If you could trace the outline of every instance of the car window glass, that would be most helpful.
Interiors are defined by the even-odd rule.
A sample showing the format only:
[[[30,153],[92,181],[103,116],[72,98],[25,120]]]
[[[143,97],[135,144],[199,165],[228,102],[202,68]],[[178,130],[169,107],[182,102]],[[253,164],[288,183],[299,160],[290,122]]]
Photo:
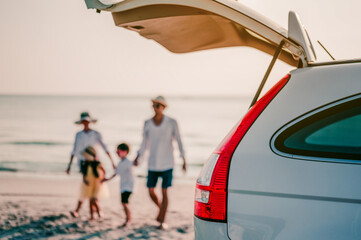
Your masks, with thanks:
[[[275,147],[280,151],[294,155],[343,159],[356,159],[361,160],[361,102],[360,98],[355,100],[340,104],[333,107],[314,114],[291,126],[282,132],[275,140]]]
[[[310,134],[305,140],[306,144],[317,145],[331,146],[350,147],[361,147],[361,114],[356,116],[341,120],[337,122],[324,127]]]

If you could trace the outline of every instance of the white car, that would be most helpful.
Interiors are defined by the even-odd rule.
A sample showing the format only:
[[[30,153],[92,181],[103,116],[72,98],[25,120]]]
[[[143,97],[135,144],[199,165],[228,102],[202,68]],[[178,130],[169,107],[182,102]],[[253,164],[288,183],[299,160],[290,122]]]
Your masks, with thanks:
[[[293,12],[289,12],[289,25],[287,30],[239,3],[232,0],[85,0],[88,7],[112,12],[115,25],[136,31],[142,36],[156,41],[172,52],[181,53],[232,46],[249,46],[274,56],[272,61],[247,113],[217,148],[204,166],[196,185],[194,219],[196,239],[242,239],[247,240],[270,239],[290,240],[301,239],[361,239],[361,186],[361,130],[361,60],[337,61],[318,63],[310,39],[297,14]],[[276,59],[295,67],[259,100],[259,95]]]

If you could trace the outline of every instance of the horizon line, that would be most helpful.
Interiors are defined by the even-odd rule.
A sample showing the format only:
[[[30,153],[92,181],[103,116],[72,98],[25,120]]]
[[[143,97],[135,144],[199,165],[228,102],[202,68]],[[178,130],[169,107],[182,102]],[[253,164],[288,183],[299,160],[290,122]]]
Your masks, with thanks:
[[[146,94],[62,94],[47,94],[25,93],[0,93],[1,98],[2,97],[111,97],[134,98],[151,98],[155,96],[151,94],[144,95]],[[158,94],[158,95],[162,95],[168,98],[208,98],[212,97],[223,98],[250,98],[254,96],[250,94],[229,95],[221,94],[172,94],[166,95],[162,94]]]

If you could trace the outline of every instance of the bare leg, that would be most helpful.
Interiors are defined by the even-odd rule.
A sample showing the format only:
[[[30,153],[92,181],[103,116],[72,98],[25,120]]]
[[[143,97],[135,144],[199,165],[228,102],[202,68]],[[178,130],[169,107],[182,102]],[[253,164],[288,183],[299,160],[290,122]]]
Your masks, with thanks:
[[[167,189],[165,188],[163,189],[162,190],[162,195],[163,197],[160,210],[159,218],[159,222],[161,223],[160,227],[163,228],[163,226],[162,226],[165,221],[165,218],[168,206],[168,196]]]
[[[76,211],[71,211],[70,214],[75,218],[77,218],[79,215],[79,211],[82,205],[82,201],[78,201],[77,206],[75,210]]]
[[[152,200],[157,206],[159,209],[159,213],[156,219],[157,221],[161,221],[159,220],[160,218],[160,214],[161,204],[158,199],[158,197],[155,192],[155,188],[149,188],[149,193]]]
[[[93,211],[94,203],[93,199],[89,199],[89,203],[90,213],[90,220],[93,220],[94,218],[94,217],[93,214],[94,216]]]
[[[158,197],[155,192],[155,189],[153,188],[149,188],[149,193],[152,200],[160,209],[160,203],[158,199]]]
[[[93,205],[97,213],[99,218],[101,218],[100,207],[97,199],[95,198],[93,198]]]
[[[127,226],[127,224],[131,222],[131,213],[129,208],[128,203],[122,203],[123,208],[126,216],[126,220],[124,224],[123,225],[123,226]]]

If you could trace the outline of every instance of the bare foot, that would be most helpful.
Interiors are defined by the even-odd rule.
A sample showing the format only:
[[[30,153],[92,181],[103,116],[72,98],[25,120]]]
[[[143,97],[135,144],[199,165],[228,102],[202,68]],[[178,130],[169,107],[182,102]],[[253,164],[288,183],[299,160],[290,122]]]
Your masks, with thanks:
[[[125,227],[129,226],[131,223],[131,221],[129,220],[125,221],[121,226],[122,228]]]
[[[70,211],[71,216],[74,218],[78,218],[79,216],[79,214],[75,211]]]
[[[160,223],[160,225],[156,228],[162,230],[167,230],[168,229],[168,225],[167,224],[163,222],[164,223]]]

